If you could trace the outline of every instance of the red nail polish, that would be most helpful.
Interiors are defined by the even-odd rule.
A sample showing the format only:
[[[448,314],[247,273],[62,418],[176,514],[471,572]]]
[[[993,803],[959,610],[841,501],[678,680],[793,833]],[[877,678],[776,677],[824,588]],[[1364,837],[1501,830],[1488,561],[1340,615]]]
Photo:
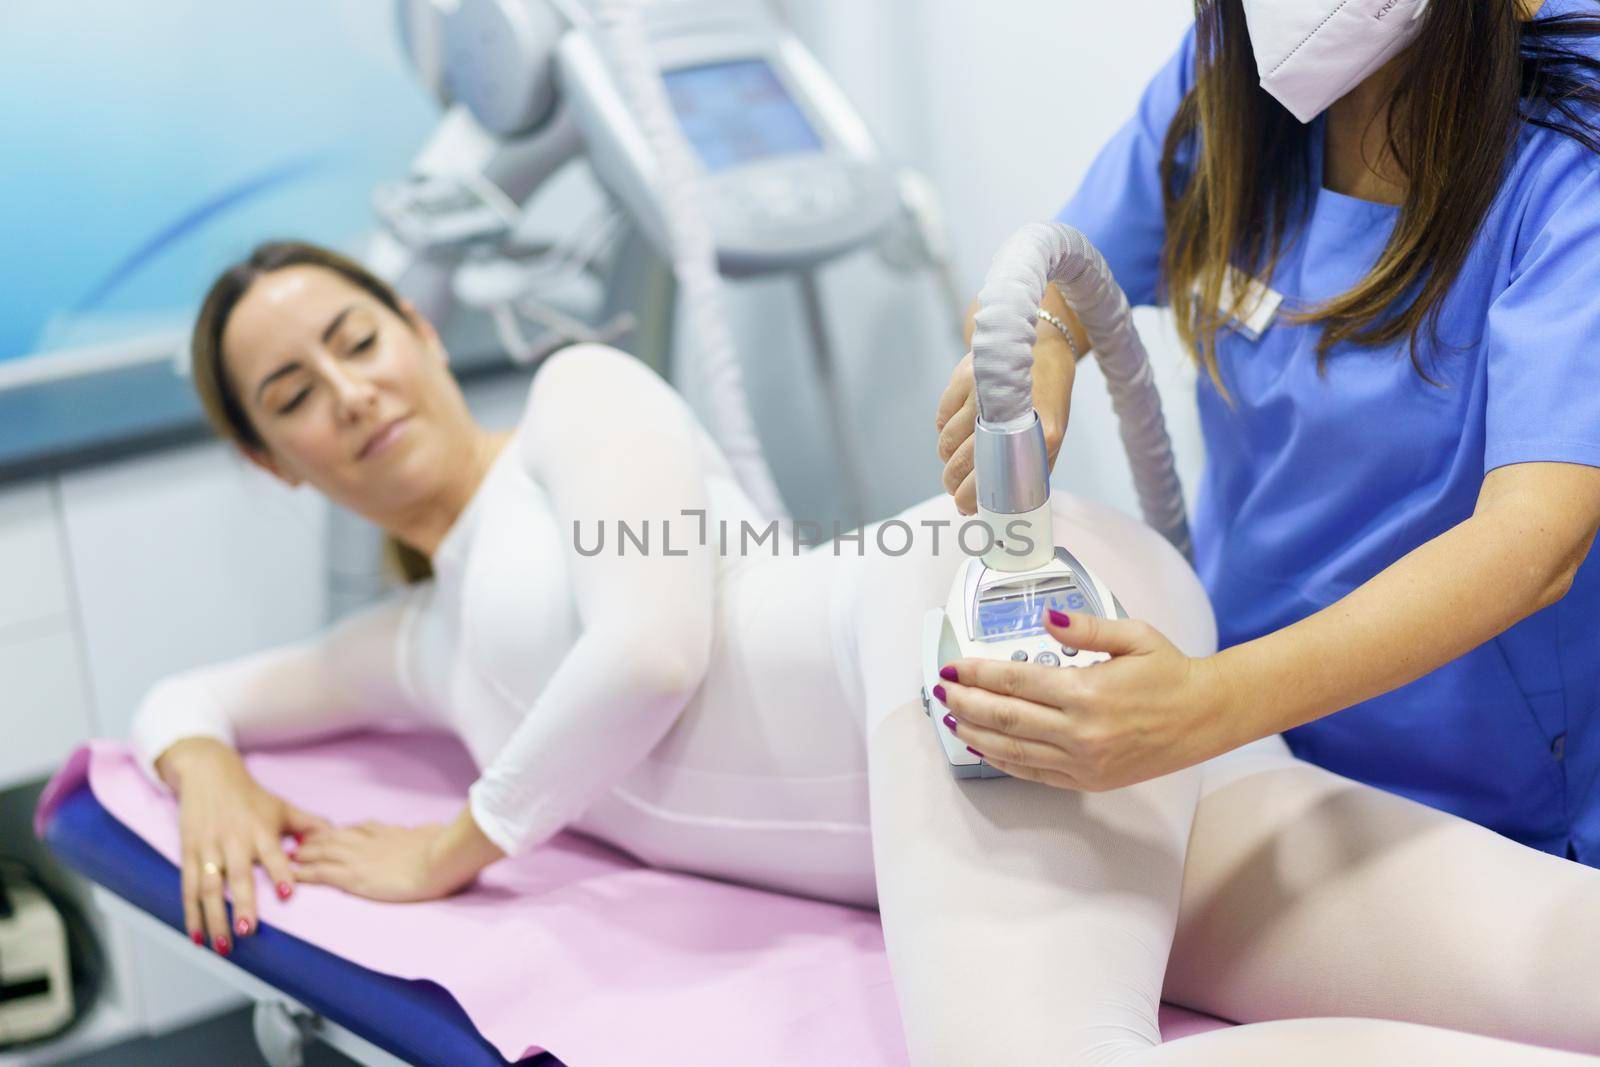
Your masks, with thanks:
[[[205,938],[203,932],[196,930],[190,931],[190,936],[193,943],[198,946],[203,946],[205,942]]]
[[[958,724],[957,720],[952,715],[946,714],[942,720],[943,724],[954,733],[957,730]]]
[[[981,759],[985,758],[983,754],[971,746],[967,746],[967,751]]]
[[[939,676],[945,680],[954,682],[959,680],[957,670],[952,666],[944,666],[939,672]]]
[[[292,886],[287,882],[278,882],[275,889],[280,900],[287,900],[292,894]]]
[[[251,924],[249,919],[241,917],[236,920],[234,926],[235,930],[239,936],[248,936],[251,930]]]
[[[1062,627],[1068,627],[1070,624],[1070,620],[1067,614],[1055,609],[1048,609],[1048,614],[1051,622],[1055,625]]]
[[[297,844],[304,844],[304,835],[300,832],[292,832],[290,835]]]
[[[219,935],[214,938],[213,947],[218,954],[225,956],[229,954],[230,950],[230,945],[226,938]]]
[[[946,703],[946,691],[942,685],[934,685],[932,692],[935,698],[942,703]]]

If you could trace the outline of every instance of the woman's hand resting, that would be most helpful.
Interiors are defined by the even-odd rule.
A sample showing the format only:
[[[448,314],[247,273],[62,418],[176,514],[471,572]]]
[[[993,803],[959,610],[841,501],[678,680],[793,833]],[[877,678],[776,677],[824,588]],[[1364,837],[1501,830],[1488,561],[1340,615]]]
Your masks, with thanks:
[[[369,899],[393,902],[416,902],[450,895],[458,886],[442,884],[433,856],[446,825],[437,823],[411,827],[365,822],[351,826],[329,828],[307,836],[295,855],[296,877],[302,882],[326,884]]]
[[[934,694],[949,710],[944,722],[965,745],[1009,775],[1064,788],[1098,792],[1130,785],[1186,768],[1252,739],[1229,736],[1226,696],[1214,660],[1187,657],[1148,623],[1050,611],[1044,621],[1049,634],[1064,646],[1111,653],[1112,659],[1081,668],[1048,667],[1026,662],[960,659],[946,666]]]
[[[466,808],[454,822],[402,827],[370,821],[347,827],[325,827],[307,835],[294,856],[298,881],[326,884],[369,899],[393,902],[415,902],[447,897],[471,882],[481,868],[503,857],[504,853],[483,835]]]
[[[185,927],[195,944],[208,944],[224,956],[231,950],[234,936],[245,937],[257,930],[254,866],[264,867],[280,899],[291,897],[295,878],[281,843],[284,836],[300,837],[331,826],[326,820],[302,810],[264,789],[249,773],[236,750],[211,738],[187,738],[168,747],[155,763],[158,773],[178,794],[182,853],[181,881]],[[231,925],[223,889],[231,893],[233,914]]]

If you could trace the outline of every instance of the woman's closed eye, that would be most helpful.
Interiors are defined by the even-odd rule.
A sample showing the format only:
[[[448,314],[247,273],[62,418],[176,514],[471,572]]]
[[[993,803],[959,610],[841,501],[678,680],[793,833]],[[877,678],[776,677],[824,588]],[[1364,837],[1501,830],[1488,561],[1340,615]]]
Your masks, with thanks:
[[[277,414],[286,415],[292,412],[302,404],[310,394],[312,387],[309,383],[300,388],[289,400],[278,408]]]
[[[375,343],[378,331],[374,330],[364,338],[351,347],[350,351],[352,355],[363,353],[371,349]]]

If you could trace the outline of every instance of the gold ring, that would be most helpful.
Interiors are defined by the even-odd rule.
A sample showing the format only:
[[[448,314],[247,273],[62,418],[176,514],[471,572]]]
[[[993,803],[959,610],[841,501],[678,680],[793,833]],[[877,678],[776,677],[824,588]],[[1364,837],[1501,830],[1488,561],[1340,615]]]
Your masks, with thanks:
[[[201,870],[203,874],[208,874],[221,875],[221,868],[216,862],[206,861],[201,866]]]

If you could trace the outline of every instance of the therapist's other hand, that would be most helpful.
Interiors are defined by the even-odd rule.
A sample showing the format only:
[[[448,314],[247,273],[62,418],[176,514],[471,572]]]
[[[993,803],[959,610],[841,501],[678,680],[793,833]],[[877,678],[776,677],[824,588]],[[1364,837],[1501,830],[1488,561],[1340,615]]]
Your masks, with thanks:
[[[995,767],[1013,776],[1064,788],[1096,792],[1124,787],[1177,771],[1234,747],[1235,742],[1224,736],[1225,702],[1213,660],[1186,656],[1149,624],[1134,620],[1107,620],[1089,614],[1046,612],[1046,630],[1064,646],[1110,653],[1113,658],[1084,668],[1049,667],[1027,662],[961,659],[949,664],[942,684],[945,705],[956,723],[955,735]]]
[[[481,869],[505,854],[482,834],[466,808],[453,823],[404,826],[367,822],[347,827],[331,827],[305,837],[294,857],[298,880],[332,886],[361,897],[388,902],[417,902],[447,897],[470,883]]]
[[[167,748],[156,762],[157,772],[178,793],[181,846],[181,882],[185,928],[193,941],[225,955],[231,951],[235,938],[252,935],[258,928],[254,867],[263,866],[279,898],[289,899],[295,879],[281,843],[284,836],[298,837],[332,825],[263,788],[249,773],[238,753],[232,747],[210,738],[186,738]],[[233,899],[231,925],[223,891]]]
[[[939,402],[936,417],[938,456],[945,465],[942,477],[944,489],[953,495],[959,513],[971,515],[976,512],[976,486],[973,474],[974,434],[977,412],[973,358],[971,351],[958,363]],[[1042,319],[1037,323],[1036,340],[1033,350],[1033,399],[1044,433],[1049,463],[1053,469],[1068,422],[1076,359],[1062,334]],[[1079,351],[1087,351],[1087,337],[1053,285],[1048,288],[1043,306],[1068,323],[1078,336]],[[976,300],[967,312],[966,339],[970,349]]]

